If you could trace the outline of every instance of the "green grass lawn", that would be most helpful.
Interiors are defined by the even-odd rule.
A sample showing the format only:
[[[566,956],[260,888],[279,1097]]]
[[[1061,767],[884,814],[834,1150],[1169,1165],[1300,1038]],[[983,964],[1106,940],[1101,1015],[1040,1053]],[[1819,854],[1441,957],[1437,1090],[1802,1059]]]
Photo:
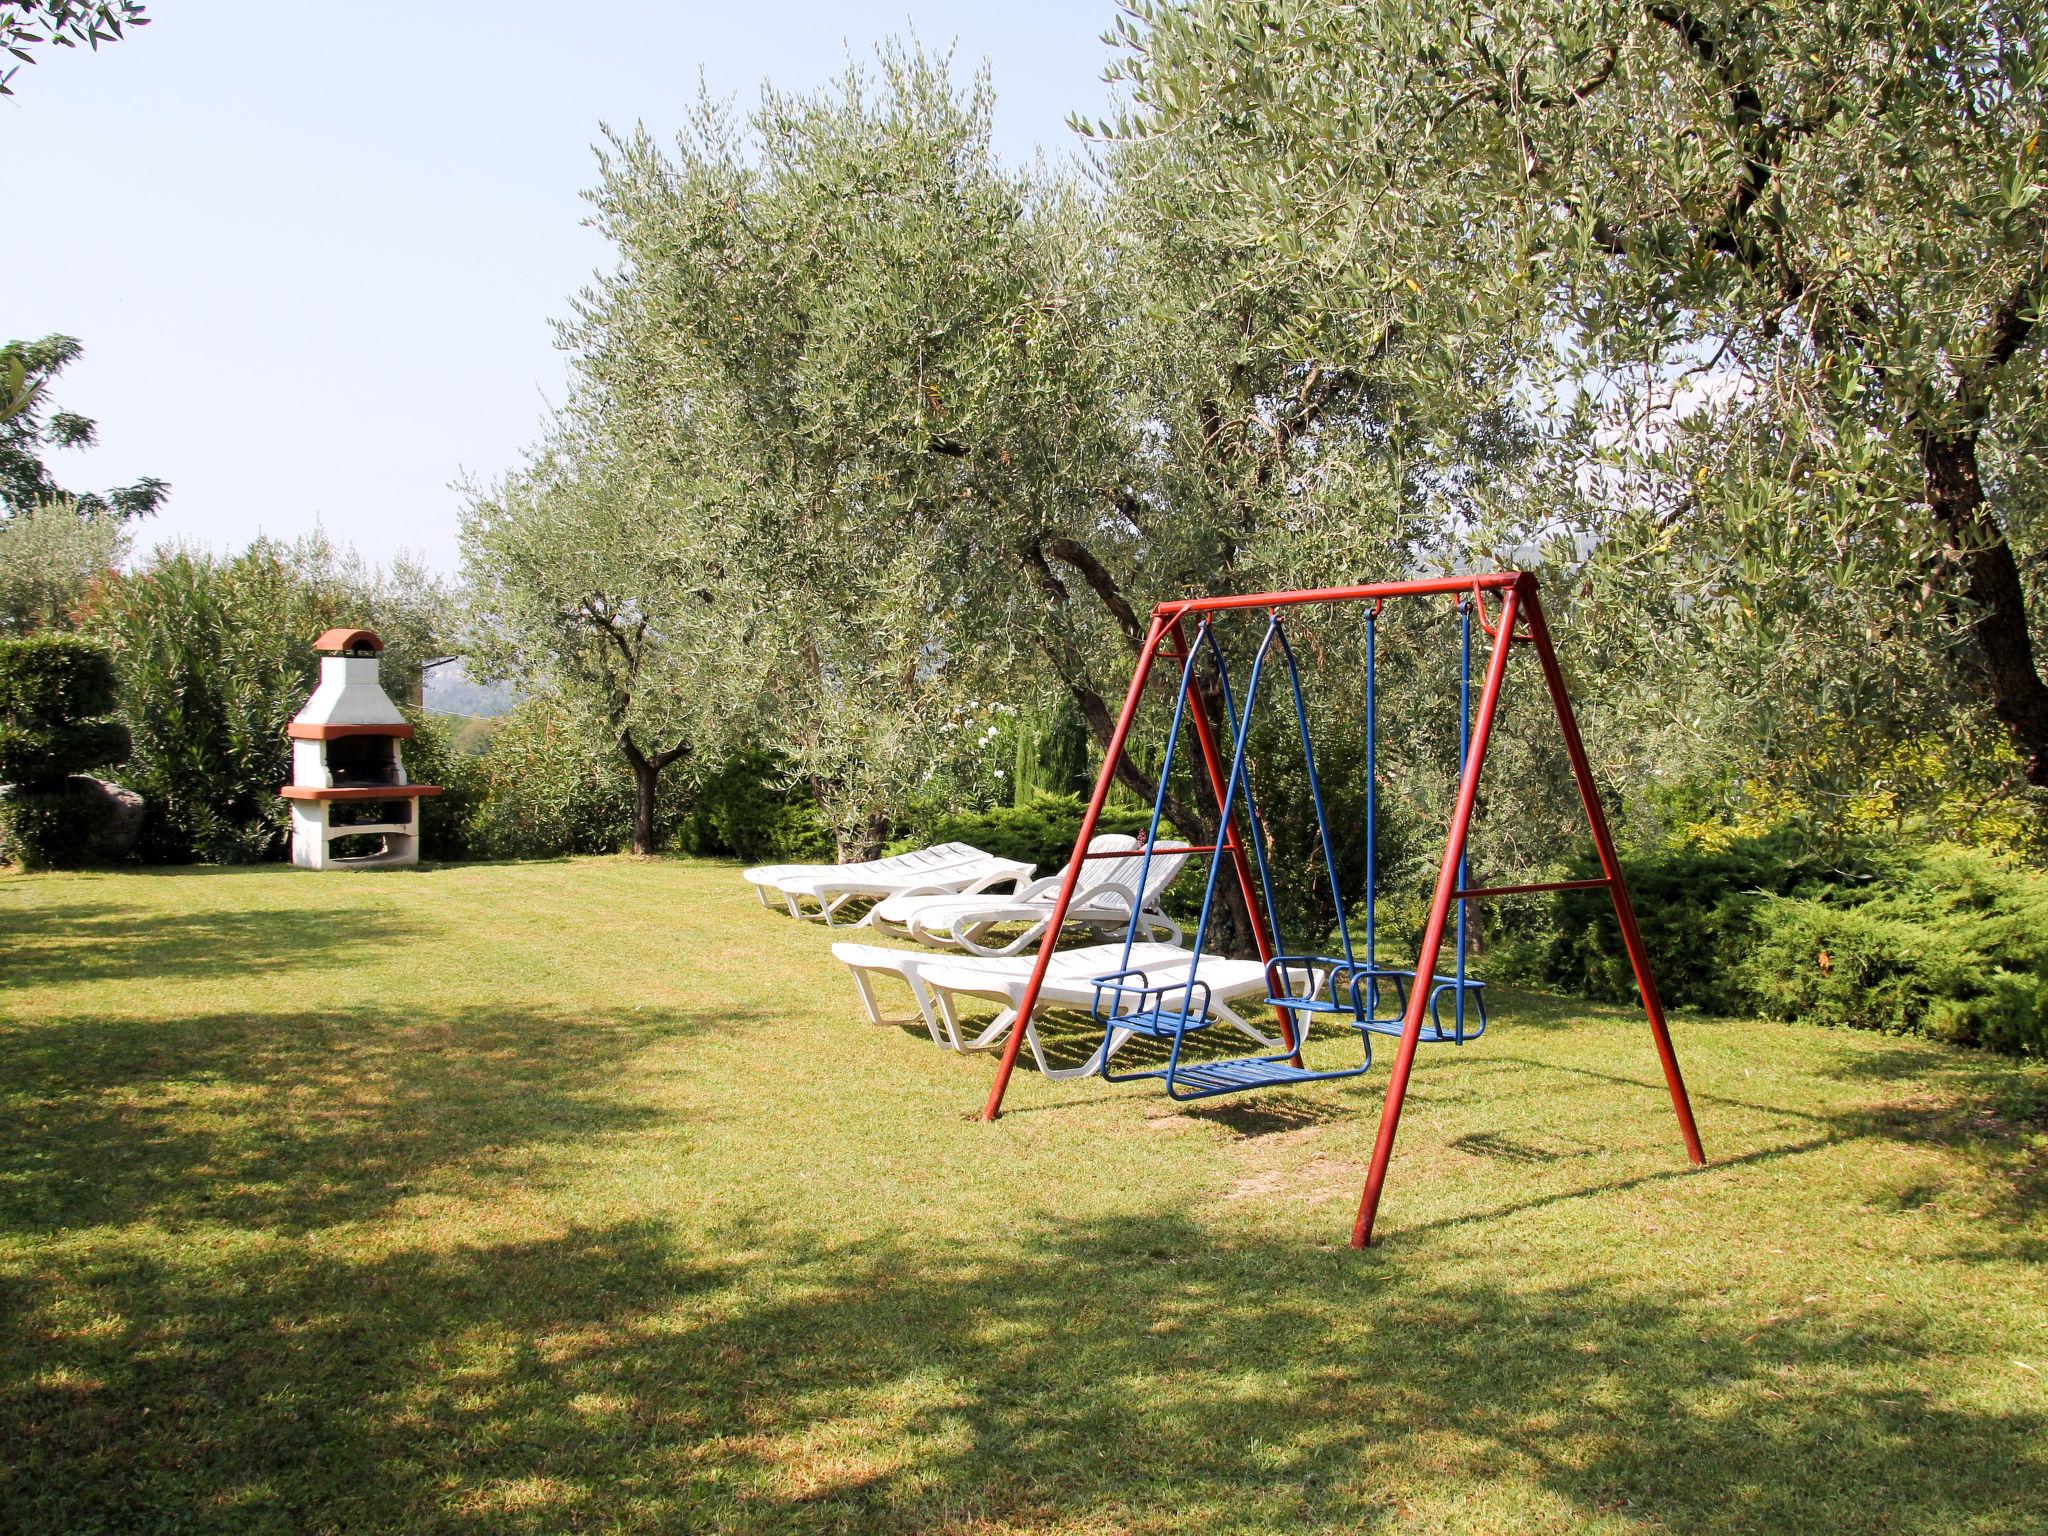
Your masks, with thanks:
[[[1021,1070],[1000,1125],[973,1122],[993,1065],[863,1021],[824,930],[763,912],[729,866],[593,860],[322,877],[284,869],[0,878],[0,1524],[16,1531],[871,1531],[2012,1532],[2048,1530],[2048,1086],[2041,1071],[1910,1042],[1750,1022],[1676,1021],[1711,1167],[1689,1170],[1639,1017],[1506,993],[1485,1041],[1420,1061],[1373,1251],[1345,1247],[1391,1054],[1366,1078],[1179,1109],[1141,1085],[1049,1084]]]

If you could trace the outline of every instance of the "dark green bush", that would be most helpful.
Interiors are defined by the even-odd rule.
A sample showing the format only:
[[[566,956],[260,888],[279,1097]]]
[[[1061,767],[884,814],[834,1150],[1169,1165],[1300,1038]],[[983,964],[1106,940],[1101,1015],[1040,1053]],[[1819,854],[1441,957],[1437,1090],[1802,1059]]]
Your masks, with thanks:
[[[738,754],[702,784],[692,799],[690,813],[679,830],[678,848],[692,854],[734,856],[750,862],[831,860],[834,846],[831,832],[822,822],[810,796],[785,784],[780,762],[770,753],[754,751]]]
[[[1753,916],[1757,937],[1740,970],[1752,1006],[1767,1017],[1933,1038],[2017,1054],[2048,1054],[2048,876],[1978,851],[1938,846],[1880,884],[1840,889],[1815,896],[1762,898]]]
[[[46,785],[87,770],[120,762],[129,754],[130,738],[127,729],[116,721],[90,720],[61,723],[33,730],[10,724],[0,724],[0,782]]]
[[[1623,863],[1660,992],[1667,1003],[1816,1024],[1910,1034],[2012,1053],[2048,1053],[2048,876],[1992,853],[1949,845],[1882,848],[1866,843],[1825,859],[1782,830],[1713,848],[1687,846],[1628,856]],[[1508,940],[1483,955],[1482,974],[1604,1000],[1633,1000],[1633,979],[1606,891],[1557,892],[1508,929]],[[1574,878],[1598,874],[1590,855],[1571,871]]]
[[[406,709],[405,714],[416,734],[401,747],[408,781],[439,786],[442,794],[421,800],[420,832],[422,857],[435,860],[459,860],[478,856],[476,819],[485,790],[486,770],[480,754],[463,750],[458,741],[476,722]]]
[[[97,801],[65,780],[53,788],[33,789],[17,785],[8,788],[0,802],[0,811],[4,811],[4,853],[27,871],[74,867],[87,861],[87,845],[99,826],[101,811]]]
[[[116,722],[93,718],[113,706],[115,672],[106,648],[73,635],[42,635],[0,642],[0,781],[11,785],[4,805],[9,853],[27,868],[61,867],[86,862],[89,842],[103,813],[89,783],[77,777],[121,761],[129,751],[128,731]]]
[[[1789,832],[1774,832],[1711,848],[1689,844],[1624,856],[1623,866],[1660,992],[1667,1003],[1727,1012],[1743,1011],[1752,1001],[1742,967],[1759,938],[1758,913],[1766,897],[1802,895],[1870,883],[1882,866],[1870,851],[1858,849],[1832,861],[1815,853]],[[1599,889],[1555,893],[1508,929],[1509,938],[1485,962],[1484,973],[1502,980],[1523,980],[1595,999],[1623,1001],[1635,998],[1633,975],[1608,893]],[[1593,878],[1601,872],[1590,849],[1566,871],[1566,878]]]

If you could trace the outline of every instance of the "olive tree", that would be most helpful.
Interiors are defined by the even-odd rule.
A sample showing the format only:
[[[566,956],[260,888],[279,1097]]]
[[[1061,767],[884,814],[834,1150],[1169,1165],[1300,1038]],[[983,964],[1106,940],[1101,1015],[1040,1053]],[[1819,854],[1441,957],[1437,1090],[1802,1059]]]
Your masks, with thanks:
[[[718,762],[743,733],[747,698],[745,657],[737,652],[719,551],[707,541],[694,482],[662,481],[567,425],[495,486],[473,492],[463,514],[461,540],[472,613],[466,645],[471,670],[483,677],[513,676],[599,721],[634,780],[632,848],[638,855],[656,852],[656,803],[663,771],[699,752]]]
[[[1517,0],[1478,8],[1395,1],[1147,4],[1130,4],[1117,32],[1130,109],[1105,131],[1130,143],[1179,142],[1208,219],[1254,252],[1269,279],[1311,287],[1329,326],[1412,338],[1401,358],[1417,381],[1456,376],[1476,350],[1512,345],[1530,410],[1577,427],[1572,505],[1524,522],[1519,537],[1556,534],[1564,565],[1586,564],[1585,614],[1637,664],[1663,649],[1675,685],[1703,661],[1734,705],[1715,720],[1782,730],[1815,758],[1985,704],[2034,784],[2048,784],[2048,695],[2039,664],[2040,449],[2048,434],[2039,321],[2048,239],[2042,145],[2048,28],[2037,8],[1970,0],[1792,5],[1743,0]]]
[[[697,504],[701,532],[721,550],[717,589],[753,626],[743,665],[774,695],[771,741],[810,783],[850,849],[874,844],[941,747],[934,725],[980,685],[1016,687],[1016,666],[1043,667],[1047,650],[1007,623],[1021,576],[1049,558],[1028,532],[1070,505],[1085,519],[1102,503],[1101,476],[1086,457],[1112,413],[1091,409],[1074,336],[1090,325],[1091,299],[1061,235],[1073,212],[991,155],[986,82],[958,92],[940,60],[888,49],[874,81],[857,72],[812,97],[768,94],[748,119],[707,101],[669,152],[642,133],[613,137],[592,203],[620,253],[618,268],[584,297],[567,332],[585,384],[582,408],[611,446],[659,476],[694,475],[721,488]]]
[[[1189,228],[1164,176],[1125,178],[1094,196],[1055,172],[1006,168],[990,151],[988,81],[957,85],[943,60],[890,47],[876,67],[808,97],[768,94],[748,117],[708,101],[668,149],[641,133],[613,136],[592,203],[621,260],[582,301],[566,333],[584,384],[579,410],[609,446],[662,477],[700,477],[723,490],[697,504],[725,557],[719,579],[766,639],[750,657],[774,672],[774,743],[808,776],[851,847],[871,844],[931,763],[934,721],[963,696],[1022,698],[1062,690],[1102,745],[1153,602],[1172,595],[1387,570],[1442,553],[1466,472],[1436,473],[1459,439],[1463,463],[1513,459],[1508,433],[1474,451],[1466,387],[1404,392],[1385,360],[1398,337],[1357,338],[1303,326],[1301,296],[1284,284],[1257,286],[1244,250]],[[1170,782],[1167,811],[1183,828],[1204,824],[1199,797]],[[1129,761],[1125,781],[1148,797],[1154,784]]]

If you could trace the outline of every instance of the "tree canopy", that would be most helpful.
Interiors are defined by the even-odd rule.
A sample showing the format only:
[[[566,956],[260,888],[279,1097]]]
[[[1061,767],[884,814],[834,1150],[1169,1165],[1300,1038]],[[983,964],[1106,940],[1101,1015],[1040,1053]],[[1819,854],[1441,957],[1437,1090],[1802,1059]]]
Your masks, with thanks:
[[[1930,734],[1957,743],[1957,756],[1996,748],[1973,723],[1995,718],[2031,780],[2048,785],[2048,688],[2041,680],[2040,456],[2045,433],[2039,319],[2048,246],[2042,148],[2048,28],[2037,8],[1957,0],[1780,5],[1743,0],[1518,0],[1477,10],[1384,0],[1338,6],[1299,0],[1249,6],[1130,4],[1116,33],[1129,108],[1101,131],[1121,143],[1175,143],[1203,173],[1182,183],[1199,219],[1255,253],[1265,280],[1310,290],[1324,327],[1406,337],[1400,358],[1418,380],[1457,375],[1475,350],[1512,346],[1519,367],[1498,376],[1557,435],[1576,490],[1562,520],[1523,531],[1565,536],[1561,565],[1585,568],[1587,612],[1616,663],[1665,671],[1660,711],[1681,685],[1656,659],[1684,656],[1684,687],[1725,745],[1748,737],[1764,758],[1811,768],[1798,782],[1868,779],[1903,742]]]
[[[0,50],[17,61],[0,71],[0,96],[13,94],[11,81],[23,65],[37,61],[37,49],[49,47],[77,48],[81,44],[96,52],[102,44],[120,40],[129,28],[149,25],[145,5],[135,0],[0,0]]]

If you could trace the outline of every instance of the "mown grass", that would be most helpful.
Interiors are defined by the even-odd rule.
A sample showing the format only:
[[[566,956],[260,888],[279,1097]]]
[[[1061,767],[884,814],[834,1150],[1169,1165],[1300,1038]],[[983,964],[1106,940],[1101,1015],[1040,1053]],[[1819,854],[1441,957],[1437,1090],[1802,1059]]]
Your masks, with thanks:
[[[918,1034],[863,1024],[823,931],[763,913],[726,866],[595,860],[344,877],[266,870],[0,878],[0,1528],[24,1531],[869,1531],[2014,1532],[2048,1529],[2048,1125],[2041,1071],[1882,1038],[1719,1020],[1678,1023],[1712,1167],[1690,1172],[1635,1017],[1507,994],[1483,1043],[1420,1064],[1375,1251],[1343,1247],[1385,1075],[1180,1110],[1141,1088],[1019,1080],[998,1127],[973,1123],[990,1063],[939,1054]]]

